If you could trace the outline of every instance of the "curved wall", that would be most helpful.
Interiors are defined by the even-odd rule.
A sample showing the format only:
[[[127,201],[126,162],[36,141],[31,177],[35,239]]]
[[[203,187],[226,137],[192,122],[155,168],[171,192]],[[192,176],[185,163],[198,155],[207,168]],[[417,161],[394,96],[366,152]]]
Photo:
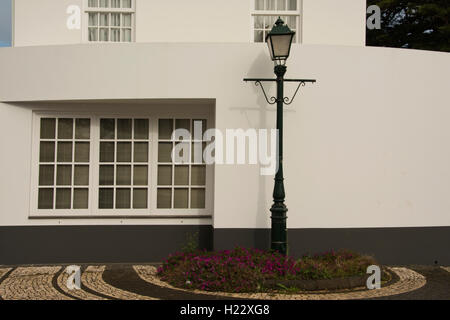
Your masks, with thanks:
[[[446,53],[394,49],[296,45],[288,64],[287,78],[317,78],[317,84],[305,86],[293,104],[285,109],[285,175],[290,228],[400,227],[429,226],[450,226],[450,159],[449,94],[450,56]],[[260,89],[242,81],[244,77],[272,77],[272,68],[264,45],[246,44],[130,44],[126,45],[75,45],[0,49],[0,132],[2,153],[0,167],[2,179],[0,197],[0,225],[55,224],[53,220],[36,222],[28,219],[31,117],[34,101],[128,99],[215,99],[216,127],[223,130],[230,128],[269,128],[275,125],[275,110],[266,105]],[[267,228],[270,224],[268,209],[271,202],[272,178],[260,176],[258,165],[215,165],[214,228]],[[287,85],[286,93],[291,94],[295,88]],[[45,103],[40,102],[39,108],[45,108]],[[73,220],[61,224],[76,224]],[[112,222],[94,221],[99,224]]]

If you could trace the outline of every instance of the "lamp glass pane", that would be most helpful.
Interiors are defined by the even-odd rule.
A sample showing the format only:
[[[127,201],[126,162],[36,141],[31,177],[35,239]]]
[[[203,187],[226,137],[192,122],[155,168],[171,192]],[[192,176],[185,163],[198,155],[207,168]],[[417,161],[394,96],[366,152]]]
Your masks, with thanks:
[[[283,58],[287,58],[289,54],[291,44],[292,34],[287,34],[283,35],[273,35],[269,36],[268,43],[269,49],[271,52],[271,56],[272,60],[277,59]]]

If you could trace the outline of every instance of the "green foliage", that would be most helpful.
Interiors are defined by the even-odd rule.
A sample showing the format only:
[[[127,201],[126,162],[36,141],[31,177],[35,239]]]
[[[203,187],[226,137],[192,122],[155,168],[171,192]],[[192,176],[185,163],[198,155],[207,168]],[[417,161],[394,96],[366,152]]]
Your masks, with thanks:
[[[379,6],[381,10],[381,30],[367,30],[366,37],[366,44],[369,46],[378,46],[419,49],[450,52],[450,0],[367,0],[367,7],[374,4]]]
[[[182,252],[187,253],[191,253],[196,252],[199,248],[198,249],[199,237],[199,233],[197,232],[193,233],[190,233],[186,235],[186,242],[182,248]]]

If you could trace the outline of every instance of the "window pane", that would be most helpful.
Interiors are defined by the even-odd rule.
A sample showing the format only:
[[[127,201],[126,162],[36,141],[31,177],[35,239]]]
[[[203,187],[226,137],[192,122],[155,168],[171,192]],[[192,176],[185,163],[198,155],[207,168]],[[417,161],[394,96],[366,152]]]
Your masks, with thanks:
[[[111,29],[111,41],[114,42],[120,42],[120,29]]]
[[[148,166],[134,166],[133,180],[133,184],[136,185],[142,186],[144,185],[148,185]]]
[[[123,1],[122,3],[122,7],[125,8],[129,8],[133,7],[130,5],[132,5],[131,0],[121,0]]]
[[[172,135],[173,127],[173,123],[172,119],[160,119],[159,122],[159,139],[163,140],[170,140]]]
[[[102,209],[112,209],[113,207],[113,197],[114,189],[110,188],[106,189],[107,188],[102,188],[100,189],[99,190],[99,208]]]
[[[125,14],[121,15],[123,16],[123,26],[127,27],[131,27],[132,19],[132,18],[131,14]]]
[[[170,142],[160,142],[158,145],[158,162],[168,162],[168,163],[172,162],[172,156],[171,158],[172,148],[172,143]]]
[[[90,7],[98,7],[98,0],[89,0],[88,5]]]
[[[140,142],[138,143],[134,143],[134,162],[148,162],[148,143],[144,142],[145,143]]]
[[[98,28],[89,28],[89,41],[98,41]]]
[[[185,186],[189,185],[189,166],[175,166],[175,171],[174,184],[177,185],[181,185]]]
[[[167,208],[171,208],[171,202],[172,190],[168,188],[159,188],[157,192],[157,208],[161,208],[162,209]]]
[[[39,168],[39,186],[49,186],[54,185],[54,166],[52,165],[40,165]]]
[[[38,209],[53,209],[53,194],[54,190],[52,189],[44,189],[40,188],[38,194]]]
[[[191,126],[190,120],[188,119],[177,119],[176,122],[176,129],[185,129],[190,135],[191,130],[190,126]],[[179,139],[182,140],[183,138]]]
[[[264,35],[263,31],[257,31],[259,30],[255,31],[254,32],[254,41],[256,42],[260,42],[260,43],[264,42]]]
[[[75,130],[75,138],[78,139],[89,139],[90,137],[90,119],[76,119]]]
[[[131,185],[131,166],[127,165],[129,166],[117,166],[116,179],[116,184],[119,185]]]
[[[120,188],[116,190],[116,208],[119,209],[126,209],[131,208],[131,189],[124,189]]]
[[[40,162],[54,162],[55,160],[55,143],[53,142],[40,142]]]
[[[99,22],[100,26],[109,26],[109,14],[107,13],[100,13],[99,17],[100,15]]]
[[[109,39],[109,30],[104,28],[101,28],[100,31],[100,41],[108,41]]]
[[[109,7],[109,0],[100,0],[100,7],[105,8]]]
[[[120,8],[120,0],[111,0],[111,7],[114,8]]]
[[[264,17],[262,16],[254,16],[254,28],[257,29],[263,29],[264,27]]]
[[[149,137],[149,120],[147,119],[135,119],[134,122],[134,139],[148,139]]]
[[[188,163],[190,158],[190,143],[178,143],[176,144],[177,148],[174,150],[173,161],[176,163]]]
[[[89,13],[89,20],[88,25],[91,26],[98,26],[98,13]]]
[[[288,10],[297,10],[297,0],[288,0]]]
[[[158,166],[158,179],[157,184],[161,186],[166,185],[172,185],[172,166]]]
[[[88,142],[76,142],[75,145],[75,162],[89,162],[90,148],[90,143]]]
[[[132,38],[131,29],[122,29],[122,41],[125,42],[131,42]]]
[[[70,165],[58,165],[57,168],[57,185],[60,186],[70,186],[72,183],[72,166]]]
[[[174,208],[188,208],[188,189],[175,189],[174,192]]]
[[[206,148],[206,142],[197,142],[192,144],[192,154],[191,161],[194,163],[205,163],[205,160],[203,156],[204,152]]]
[[[88,193],[88,189],[74,189],[73,209],[88,209],[88,199],[89,197]]]
[[[52,118],[41,118],[40,138],[43,139],[55,139],[55,135],[56,119]]]
[[[58,142],[57,159],[58,162],[72,162],[72,142]]]
[[[198,186],[204,186],[206,183],[206,166],[192,166],[191,171],[191,185]]]
[[[276,6],[276,0],[266,0],[266,10],[275,10]]]
[[[207,129],[207,124],[206,120],[193,120],[194,135],[194,139],[197,140],[203,140],[203,136]]]
[[[56,192],[56,209],[70,209],[71,207],[71,189],[57,189]]]
[[[120,13],[112,13],[111,16],[111,26],[120,26]]]
[[[255,0],[255,10],[264,10],[264,0]]]
[[[117,139],[131,139],[132,129],[132,120],[130,119],[118,119],[117,122]]]
[[[205,207],[205,189],[191,189],[191,208],[196,209],[204,209]]]
[[[286,0],[277,0],[277,10],[286,10]]]
[[[73,137],[73,119],[58,119],[58,139],[72,139]]]
[[[114,162],[114,152],[115,148],[114,146],[114,142],[101,142],[100,145],[100,162]]]
[[[105,165],[101,165],[100,167],[99,178],[99,184],[102,185],[114,185],[114,166],[110,165],[106,166]]]
[[[297,17],[295,16],[291,16],[287,17],[287,25],[292,29],[296,29],[297,27],[297,21],[296,23]],[[294,37],[295,39],[295,36]]]
[[[119,142],[121,143],[117,143],[117,161],[120,162],[131,162],[131,143],[129,142]]]
[[[74,185],[79,186],[88,186],[89,184],[89,166],[84,166],[76,165],[74,169]]]
[[[143,209],[147,208],[147,201],[148,197],[147,193],[147,189],[134,189],[133,192],[133,208],[136,209]]]
[[[115,137],[115,120],[113,119],[101,119],[100,122],[100,139],[114,139]]]

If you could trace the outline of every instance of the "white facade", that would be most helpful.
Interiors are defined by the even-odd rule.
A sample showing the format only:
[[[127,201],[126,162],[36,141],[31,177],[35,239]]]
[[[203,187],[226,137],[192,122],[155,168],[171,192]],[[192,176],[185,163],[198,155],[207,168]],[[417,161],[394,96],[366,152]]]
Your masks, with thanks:
[[[133,0],[133,11],[135,11],[135,22],[134,38],[135,42],[178,43],[192,42],[223,43],[246,43],[254,41],[254,16],[260,14],[282,15],[287,14],[298,15],[298,42],[305,44],[324,44],[365,46],[365,1],[359,0],[296,0],[296,10],[291,12],[287,11],[269,10],[259,11],[255,9],[255,0],[167,0],[163,1],[143,0]],[[14,46],[45,45],[78,44],[88,42],[88,0],[15,0],[14,17],[15,22],[14,35]],[[70,29],[66,27],[67,20],[73,15],[66,11],[71,6],[80,7],[82,24],[80,29]]]
[[[175,0],[161,2],[136,0],[135,44],[84,44],[82,30],[65,29],[66,7],[74,3],[85,6],[80,0],[15,0],[15,48],[0,48],[0,122],[0,142],[2,153],[0,160],[0,226],[109,225],[210,225],[215,229],[270,229],[269,208],[272,202],[273,176],[260,176],[260,165],[208,165],[208,207],[198,216],[186,214],[181,210],[168,210],[169,217],[153,212],[139,216],[119,210],[103,217],[94,209],[88,218],[55,212],[53,216],[36,214],[37,127],[36,116],[43,112],[47,114],[136,116],[208,118],[211,125],[224,132],[228,129],[274,128],[275,124],[275,109],[267,105],[260,88],[242,81],[244,77],[272,77],[272,67],[265,44],[251,42],[253,1]],[[289,229],[450,227],[450,149],[449,109],[450,57],[448,53],[364,47],[365,1],[341,0],[338,7],[335,1],[302,0],[301,5],[301,42],[293,45],[286,78],[317,79],[317,83],[302,88],[294,103],[285,109],[285,181]],[[296,88],[286,83],[286,94],[291,95]],[[272,94],[274,87],[267,86]]]

